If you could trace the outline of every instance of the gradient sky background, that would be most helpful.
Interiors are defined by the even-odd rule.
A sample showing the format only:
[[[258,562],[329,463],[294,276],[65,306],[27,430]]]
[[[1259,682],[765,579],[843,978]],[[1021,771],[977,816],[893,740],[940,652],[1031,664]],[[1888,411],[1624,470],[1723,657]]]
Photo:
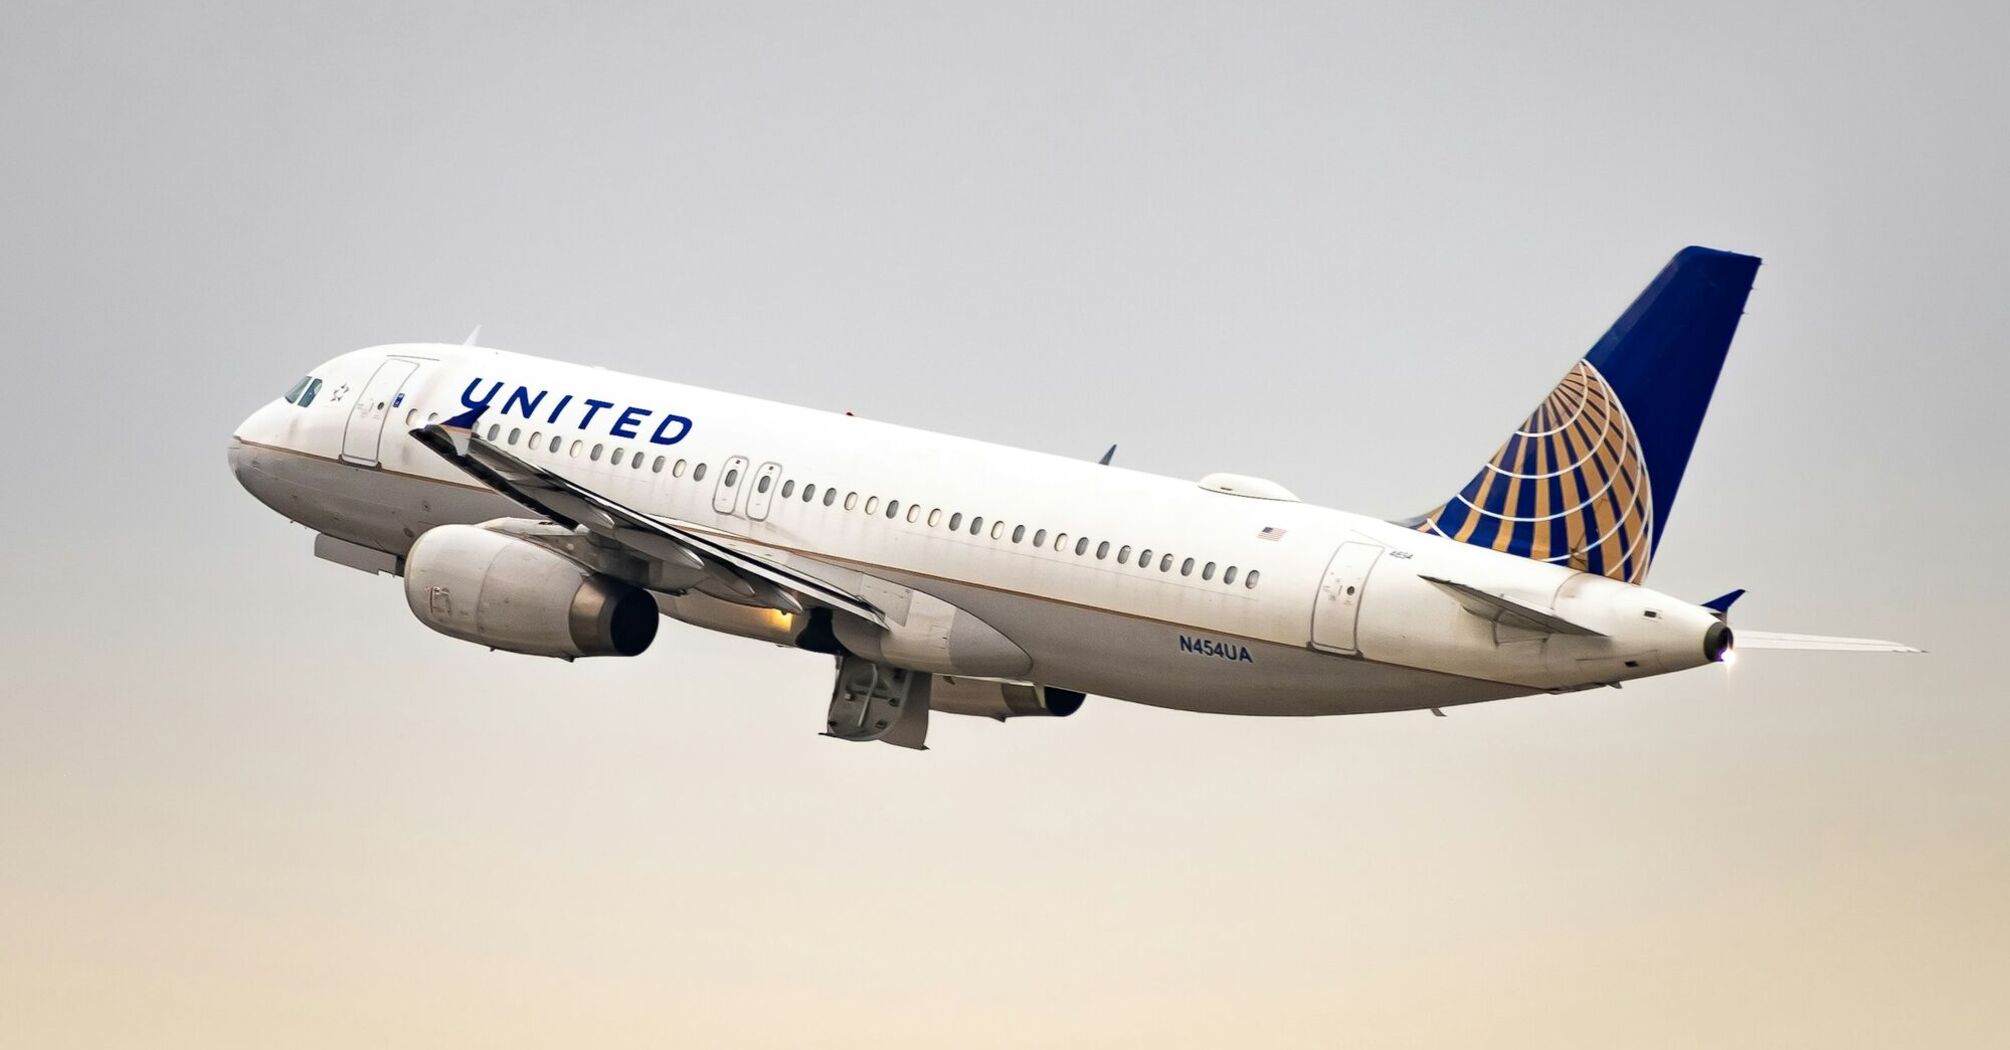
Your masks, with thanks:
[[[8,369],[0,726],[0,1046],[56,1047],[650,1046],[2000,1046],[2010,1043],[2010,713],[2003,676],[2010,478],[2003,428],[2009,14],[2002,4],[1339,5],[635,5],[15,4],[0,39],[0,339]],[[1313,501],[1396,517],[1427,509],[1464,481],[1676,248],[1696,242],[1766,257],[1654,575],[1657,588],[1698,599],[1743,586],[1742,626],[1901,638],[1934,650],[1914,658],[1777,654],[1611,690],[1414,715],[1243,721],[1095,701],[1065,722],[938,720],[926,755],[819,739],[829,661],[670,624],[645,658],[563,665],[453,643],[412,620],[395,583],[312,560],[309,536],[240,492],[223,462],[232,426],[318,361],[359,345],[484,334],[486,343],[1088,458],[1118,440],[1123,464],[1185,477],[1229,469],[1273,477]]]

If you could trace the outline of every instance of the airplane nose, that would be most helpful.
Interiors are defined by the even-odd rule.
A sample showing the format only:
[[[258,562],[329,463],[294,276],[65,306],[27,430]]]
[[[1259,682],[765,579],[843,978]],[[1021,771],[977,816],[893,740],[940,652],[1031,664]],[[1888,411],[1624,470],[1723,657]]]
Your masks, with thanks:
[[[227,460],[233,476],[237,478],[240,484],[244,484],[244,477],[247,464],[247,450],[240,437],[233,435],[230,439],[226,450]]]
[[[279,426],[276,418],[286,406],[284,402],[276,401],[259,408],[236,427],[228,442],[226,454],[231,471],[241,484],[250,487],[249,475],[256,467],[258,446],[284,444],[279,439]]]

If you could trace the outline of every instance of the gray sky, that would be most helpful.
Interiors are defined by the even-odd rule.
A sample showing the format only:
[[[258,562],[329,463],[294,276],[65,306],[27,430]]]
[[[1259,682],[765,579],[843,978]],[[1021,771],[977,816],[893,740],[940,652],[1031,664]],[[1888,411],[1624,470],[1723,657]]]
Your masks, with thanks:
[[[0,35],[0,338],[10,377],[0,753],[0,1043],[42,1046],[838,1045],[1999,1046],[2010,1040],[2010,768],[1997,655],[2005,635],[2004,332],[2009,330],[2002,5],[1405,5],[699,6],[52,4],[28,0]],[[1428,509],[1463,482],[1676,248],[1696,242],[1766,257],[1652,581],[1695,600],[1743,585],[1745,627],[1899,637],[1935,651],[1918,659],[1751,654],[1737,669],[1424,715],[1242,721],[1101,702],[1045,725],[940,718],[925,756],[818,739],[828,662],[671,625],[645,658],[561,665],[450,642],[412,621],[395,584],[312,560],[308,536],[238,491],[222,459],[232,425],[319,360],[362,344],[484,334],[491,344],[1090,458],[1118,440],[1124,464],[1185,477],[1225,469],[1272,476],[1311,500],[1393,517]]]

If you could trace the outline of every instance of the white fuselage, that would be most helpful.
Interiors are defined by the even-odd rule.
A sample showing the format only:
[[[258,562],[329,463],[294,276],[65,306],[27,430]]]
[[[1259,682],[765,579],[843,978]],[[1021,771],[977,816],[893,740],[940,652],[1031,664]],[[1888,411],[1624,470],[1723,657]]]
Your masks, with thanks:
[[[475,482],[408,435],[487,400],[477,430],[512,453],[638,510],[777,557],[841,568],[945,601],[988,623],[1032,657],[1028,681],[1159,706],[1234,714],[1303,715],[1418,709],[1606,684],[1705,664],[1709,610],[1633,585],[1450,541],[1389,522],[1283,499],[1232,494],[1187,481],[507,352],[418,343],[356,351],[319,368],[320,394],[307,408],[276,400],[247,419],[233,439],[232,465],[246,488],[282,514],[330,537],[399,555],[432,526],[526,516],[523,507]],[[1522,629],[1476,615],[1428,576],[1549,610],[1598,633],[1587,637]]]

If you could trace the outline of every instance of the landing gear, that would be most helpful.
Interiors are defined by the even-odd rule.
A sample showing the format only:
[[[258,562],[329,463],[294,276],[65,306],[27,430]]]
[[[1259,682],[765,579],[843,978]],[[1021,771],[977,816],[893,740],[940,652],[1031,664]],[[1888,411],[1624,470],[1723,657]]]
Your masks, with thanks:
[[[891,666],[847,653],[838,657],[836,680],[827,718],[826,736],[857,742],[877,741],[925,751],[932,675]]]

